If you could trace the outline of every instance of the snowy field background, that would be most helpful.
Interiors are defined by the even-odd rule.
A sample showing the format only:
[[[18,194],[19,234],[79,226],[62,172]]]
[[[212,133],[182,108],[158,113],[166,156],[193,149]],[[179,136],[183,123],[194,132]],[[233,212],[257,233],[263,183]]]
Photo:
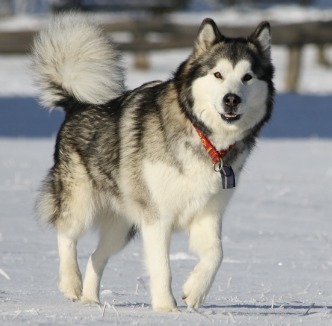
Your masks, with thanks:
[[[299,94],[285,94],[283,82],[287,65],[287,53],[283,47],[273,47],[273,58],[276,69],[276,83],[278,94],[274,115],[247,164],[237,191],[224,217],[223,231],[224,261],[203,307],[197,312],[188,312],[181,300],[181,286],[197,261],[187,250],[187,237],[185,233],[174,234],[171,251],[171,259],[173,274],[173,290],[182,313],[164,314],[151,312],[148,290],[148,280],[142,262],[141,240],[138,236],[125,250],[110,260],[103,277],[101,297],[104,307],[86,306],[65,300],[56,288],[58,263],[55,231],[42,229],[35,220],[34,203],[40,182],[52,163],[54,137],[34,137],[50,134],[50,128],[55,131],[61,120],[61,114],[56,112],[50,114],[38,108],[33,98],[35,93],[29,69],[30,60],[28,56],[0,56],[0,136],[0,204],[0,325],[17,325],[26,324],[39,325],[58,324],[97,325],[108,324],[149,325],[224,325],[228,324],[249,325],[332,325],[332,222],[332,70],[318,65],[315,60],[316,50],[313,46],[306,46],[304,54]],[[133,70],[131,55],[125,55],[124,63],[128,70],[127,84],[130,89],[152,79],[165,79],[189,53],[189,50],[165,51],[151,54],[152,69],[145,72]],[[88,234],[79,245],[79,260],[82,271],[96,243],[95,234]],[[332,63],[331,48],[327,54]]]

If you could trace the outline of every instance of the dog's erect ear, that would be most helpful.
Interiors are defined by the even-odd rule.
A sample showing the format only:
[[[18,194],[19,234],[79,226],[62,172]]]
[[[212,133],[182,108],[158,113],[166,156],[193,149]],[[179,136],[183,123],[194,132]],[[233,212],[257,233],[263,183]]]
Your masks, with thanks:
[[[199,55],[200,54],[207,51],[215,44],[221,41],[223,38],[216,24],[212,19],[208,18],[204,19],[199,29],[195,44],[195,54]]]
[[[249,36],[249,40],[255,43],[259,43],[261,49],[266,56],[270,56],[271,42],[271,31],[270,24],[266,21],[264,21],[259,24],[254,32]]]

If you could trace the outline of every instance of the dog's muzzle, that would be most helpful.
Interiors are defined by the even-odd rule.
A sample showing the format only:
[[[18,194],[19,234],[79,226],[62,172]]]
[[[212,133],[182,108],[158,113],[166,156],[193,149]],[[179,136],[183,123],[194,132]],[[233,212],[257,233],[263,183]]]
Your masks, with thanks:
[[[241,98],[237,95],[232,93],[229,93],[224,96],[223,101],[224,113],[220,115],[222,119],[228,122],[238,121],[242,115],[237,113],[238,108],[241,102]]]

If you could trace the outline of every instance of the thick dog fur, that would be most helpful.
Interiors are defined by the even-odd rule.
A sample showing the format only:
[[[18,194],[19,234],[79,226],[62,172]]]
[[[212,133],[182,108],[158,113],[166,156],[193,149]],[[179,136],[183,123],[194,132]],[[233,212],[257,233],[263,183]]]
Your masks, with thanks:
[[[124,90],[123,73],[119,65],[118,55],[100,29],[74,14],[55,17],[49,28],[36,38],[33,51],[36,79],[41,91],[40,99],[43,104],[50,107],[63,107],[66,115],[57,138],[54,157],[54,164],[44,182],[37,204],[40,220],[56,226],[60,261],[59,288],[67,298],[88,303],[98,303],[101,276],[109,257],[123,248],[139,229],[143,239],[146,265],[150,278],[150,287],[153,309],[159,311],[177,311],[177,306],[171,290],[171,275],[169,259],[170,234],[175,230],[188,230],[190,248],[200,260],[183,286],[183,299],[190,308],[198,308],[203,302],[212,284],[223,257],[221,239],[221,218],[234,190],[221,188],[220,174],[215,172],[210,158],[203,147],[194,127],[199,128],[220,151],[234,145],[224,159],[225,164],[232,166],[237,179],[261,128],[271,115],[274,91],[272,80],[273,68],[270,58],[270,25],[266,22],[261,23],[248,38],[228,38],[221,34],[212,19],[204,20],[199,30],[192,54],[179,67],[172,78],[164,82],[152,82],[130,91]],[[79,238],[91,227],[97,227],[100,231],[99,245],[89,259],[83,284],[77,261],[76,245]]]

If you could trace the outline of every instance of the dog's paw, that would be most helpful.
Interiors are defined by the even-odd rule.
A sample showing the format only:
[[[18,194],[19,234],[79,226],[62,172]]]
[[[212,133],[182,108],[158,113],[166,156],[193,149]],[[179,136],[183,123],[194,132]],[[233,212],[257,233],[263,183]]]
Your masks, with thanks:
[[[96,297],[91,297],[85,296],[84,293],[80,299],[81,303],[86,304],[99,305],[101,304],[99,299]]]
[[[161,301],[159,297],[157,301],[152,303],[153,309],[154,311],[159,312],[179,312],[178,307],[177,309],[177,304],[174,298],[172,297]]]
[[[82,284],[81,282],[77,282],[71,283],[67,281],[64,280],[59,283],[59,289],[63,294],[66,298],[72,301],[79,301],[82,293]]]
[[[181,311],[175,306],[154,306],[153,309],[155,312],[175,312],[179,313]]]
[[[201,295],[202,296],[198,296],[183,294],[182,297],[183,300],[188,307],[189,308],[198,309],[201,305],[203,302],[205,298],[205,296]]]
[[[182,298],[186,305],[191,308],[196,309],[198,309],[204,301],[207,294],[207,290],[205,284],[201,284],[201,282],[196,281],[192,274],[183,287],[183,293]]]
[[[82,294],[82,280],[80,272],[78,270],[74,271],[65,273],[60,273],[59,278],[58,289],[59,287],[60,292],[62,292],[64,296],[72,301],[78,301],[80,298]]]

